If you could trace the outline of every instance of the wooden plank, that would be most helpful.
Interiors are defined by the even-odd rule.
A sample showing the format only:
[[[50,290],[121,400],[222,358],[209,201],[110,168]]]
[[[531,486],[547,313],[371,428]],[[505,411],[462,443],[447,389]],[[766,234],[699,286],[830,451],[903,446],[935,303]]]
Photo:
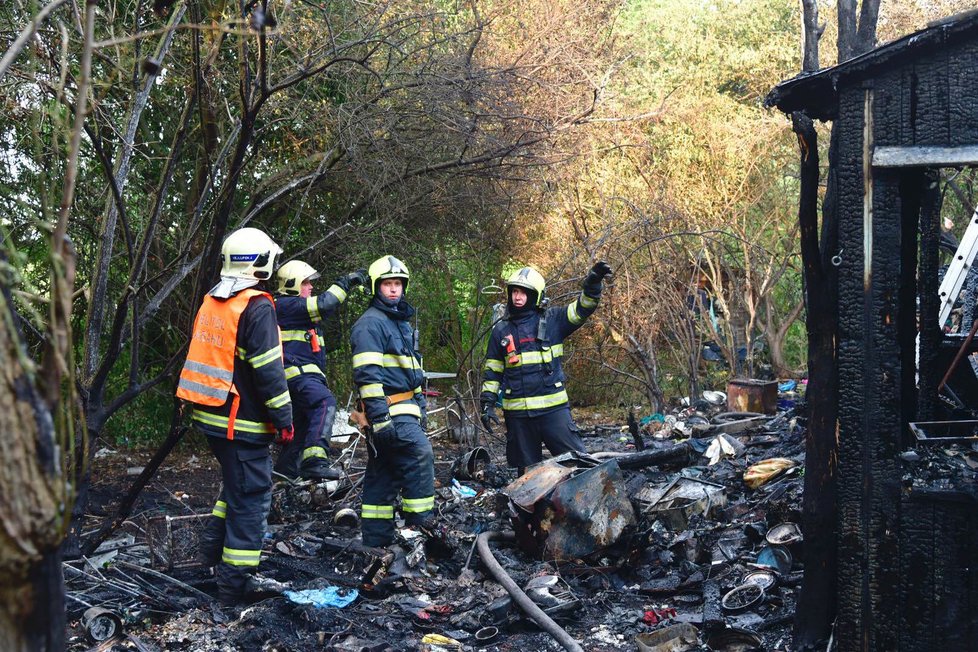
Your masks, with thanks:
[[[922,650],[935,638],[933,599],[937,592],[934,582],[934,566],[931,562],[940,524],[935,518],[934,507],[931,502],[910,499],[904,501],[901,518],[901,537],[900,554],[901,566],[900,591],[903,596],[915,596],[901,612],[900,650]]]
[[[873,172],[872,250],[872,271],[864,305],[865,334],[864,389],[865,404],[862,424],[865,434],[863,456],[864,466],[874,481],[863,485],[864,537],[867,547],[871,614],[865,614],[871,621],[875,650],[894,650],[898,648],[899,630],[899,610],[902,606],[899,591],[900,572],[897,552],[899,548],[899,493],[894,490],[900,483],[899,457],[902,434],[906,426],[902,423],[904,355],[914,359],[912,340],[910,350],[901,349],[900,325],[905,320],[901,312],[901,288],[904,247],[915,247],[915,243],[905,243],[903,236],[903,197],[900,191],[901,171],[877,170]],[[912,226],[916,232],[916,218]]]
[[[908,146],[884,146],[876,147],[873,153],[872,161],[873,167],[888,168],[919,167],[949,167],[965,165],[978,165],[978,144],[968,144],[954,147]]]

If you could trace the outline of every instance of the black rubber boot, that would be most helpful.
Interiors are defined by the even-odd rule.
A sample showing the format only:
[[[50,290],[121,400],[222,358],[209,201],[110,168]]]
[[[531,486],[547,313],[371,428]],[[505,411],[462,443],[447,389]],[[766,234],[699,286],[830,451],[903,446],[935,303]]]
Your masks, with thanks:
[[[327,459],[320,457],[305,459],[300,468],[300,474],[303,479],[310,480],[337,480],[342,477],[342,473],[338,470],[329,467],[329,463]]]

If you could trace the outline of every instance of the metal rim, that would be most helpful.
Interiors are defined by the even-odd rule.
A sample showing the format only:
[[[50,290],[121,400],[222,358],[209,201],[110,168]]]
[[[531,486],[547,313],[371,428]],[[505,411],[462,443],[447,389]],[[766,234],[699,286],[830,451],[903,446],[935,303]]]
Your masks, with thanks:
[[[736,587],[723,596],[721,604],[724,609],[731,612],[737,612],[745,610],[761,602],[765,595],[764,588],[757,584],[751,583],[746,583]]]

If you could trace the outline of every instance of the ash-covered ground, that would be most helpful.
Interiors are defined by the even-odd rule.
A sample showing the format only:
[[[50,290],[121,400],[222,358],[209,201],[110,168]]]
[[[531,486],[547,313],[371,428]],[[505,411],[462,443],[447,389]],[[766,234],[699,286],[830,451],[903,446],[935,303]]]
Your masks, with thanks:
[[[590,456],[546,465],[564,467],[541,475],[513,501],[514,471],[504,466],[504,439],[458,423],[435,434],[438,516],[449,533],[445,541],[428,541],[414,530],[403,528],[399,545],[386,552],[362,548],[357,520],[364,453],[355,435],[333,447],[348,476],[338,483],[276,483],[260,573],[267,581],[249,606],[229,609],[209,599],[216,592],[209,570],[194,564],[194,536],[217,491],[217,468],[204,449],[183,449],[168,462],[142,497],[141,510],[93,558],[68,562],[66,569],[71,651],[92,649],[89,629],[109,628],[117,636],[97,649],[202,650],[413,650],[417,649],[558,650],[562,647],[525,613],[491,574],[474,546],[479,533],[517,531],[519,542],[491,541],[490,553],[510,578],[585,650],[787,650],[802,573],[800,524],[805,434],[800,399],[773,415],[726,412],[725,406],[703,400],[665,416],[636,414],[630,429],[627,409],[575,412]],[[106,451],[95,489],[105,505],[93,511],[93,522],[127,486],[141,457]],[[610,497],[629,504],[606,523],[593,506]],[[561,483],[576,478],[577,499],[558,496]]]

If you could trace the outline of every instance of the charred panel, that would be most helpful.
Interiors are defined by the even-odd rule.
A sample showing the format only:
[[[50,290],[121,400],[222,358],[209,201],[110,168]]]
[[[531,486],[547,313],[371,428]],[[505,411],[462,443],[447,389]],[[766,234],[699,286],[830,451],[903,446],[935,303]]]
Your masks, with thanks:
[[[911,100],[913,109],[910,117],[913,128],[914,144],[941,146],[949,144],[949,133],[948,56],[947,51],[943,50],[930,55],[914,65],[915,91],[912,95]]]
[[[902,449],[901,443],[903,403],[902,388],[902,359],[905,354],[913,356],[914,351],[901,351],[898,325],[900,321],[900,289],[903,254],[902,199],[900,191],[900,171],[876,169],[873,175],[873,251],[871,284],[866,289],[865,326],[868,337],[865,356],[866,394],[867,400],[863,414],[866,447],[863,453],[874,483],[864,487],[862,497],[866,528],[864,533],[869,559],[872,614],[863,614],[875,624],[873,635],[877,649],[896,649],[899,601],[898,593],[899,573],[898,559],[899,475],[898,456]]]
[[[873,81],[874,97],[874,140],[876,146],[899,146],[907,144],[909,135],[905,117],[907,97],[904,92],[904,85],[908,67],[900,67]]]
[[[967,42],[962,44],[948,56],[949,116],[950,145],[978,144],[978,42]]]
[[[919,222],[920,242],[919,286],[920,306],[920,340],[918,420],[933,420],[937,413],[937,388],[943,374],[937,362],[942,338],[942,330],[938,324],[939,306],[939,281],[938,272],[939,262],[940,212],[942,200],[939,184],[939,177],[937,171],[926,171],[923,183]]]
[[[922,170],[904,170],[900,176],[901,218],[901,258],[898,305],[898,345],[901,352],[901,406],[899,418],[898,446],[902,449],[909,440],[903,424],[917,420],[917,395],[916,382],[918,319],[917,310],[918,240],[921,206],[926,194],[926,187],[933,177]]]
[[[951,491],[919,491],[910,494],[903,502],[901,530],[901,564],[903,568],[901,590],[904,600],[901,616],[899,649],[903,652],[938,650],[945,652],[961,652],[972,650],[978,637],[978,620],[973,616],[978,604],[978,529],[974,515],[977,505],[974,496]]]

